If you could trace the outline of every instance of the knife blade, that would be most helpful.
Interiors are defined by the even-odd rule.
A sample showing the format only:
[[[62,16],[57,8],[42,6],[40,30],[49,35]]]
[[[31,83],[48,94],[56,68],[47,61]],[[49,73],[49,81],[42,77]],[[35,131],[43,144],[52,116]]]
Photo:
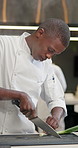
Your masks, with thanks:
[[[49,135],[52,135],[56,137],[61,138],[61,136],[49,125],[37,116],[38,117],[36,117],[30,120],[38,127],[39,127]]]

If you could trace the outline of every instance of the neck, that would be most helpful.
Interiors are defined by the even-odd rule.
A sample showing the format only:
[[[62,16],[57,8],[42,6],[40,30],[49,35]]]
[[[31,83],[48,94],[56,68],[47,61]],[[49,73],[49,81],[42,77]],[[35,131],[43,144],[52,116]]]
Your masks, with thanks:
[[[30,48],[31,54],[32,56],[32,44],[31,35],[29,35],[29,36],[25,38],[25,39],[27,43],[29,48]]]

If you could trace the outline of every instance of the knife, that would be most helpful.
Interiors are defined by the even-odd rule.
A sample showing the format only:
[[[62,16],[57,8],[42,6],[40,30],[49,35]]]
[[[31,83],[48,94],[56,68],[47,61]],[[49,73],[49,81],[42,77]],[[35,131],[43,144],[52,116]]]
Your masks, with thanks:
[[[44,131],[49,135],[52,135],[56,137],[61,138],[61,136],[49,125],[37,116],[36,117],[31,119],[31,120],[36,126],[40,128]]]
[[[40,128],[44,131],[49,135],[52,135],[59,138],[62,138],[53,128],[41,119],[37,116],[36,117],[31,119],[30,121],[32,121],[36,126]],[[12,104],[17,105],[19,107],[21,106],[18,104],[20,104],[19,100],[12,100]]]

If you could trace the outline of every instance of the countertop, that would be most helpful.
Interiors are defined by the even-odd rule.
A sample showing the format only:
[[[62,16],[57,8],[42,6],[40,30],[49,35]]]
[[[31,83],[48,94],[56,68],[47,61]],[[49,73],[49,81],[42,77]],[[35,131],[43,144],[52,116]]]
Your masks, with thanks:
[[[78,145],[78,136],[77,136],[73,134],[65,134],[67,135],[62,135],[62,138],[57,138],[53,136],[50,136],[46,135],[42,137],[38,135],[0,135],[0,147],[3,148],[3,147],[5,148],[9,148],[15,146],[42,146],[47,145],[45,146],[57,145],[55,146],[60,145],[68,145],[66,144],[71,145],[69,144],[74,145],[72,144]]]

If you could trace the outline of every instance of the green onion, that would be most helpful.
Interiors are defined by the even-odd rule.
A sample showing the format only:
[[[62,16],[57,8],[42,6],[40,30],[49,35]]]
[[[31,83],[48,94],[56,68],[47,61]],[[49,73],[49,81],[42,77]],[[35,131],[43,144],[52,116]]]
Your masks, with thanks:
[[[73,127],[72,127],[62,131],[59,131],[56,133],[61,134],[68,134],[73,132],[77,132],[78,130],[78,125]]]

